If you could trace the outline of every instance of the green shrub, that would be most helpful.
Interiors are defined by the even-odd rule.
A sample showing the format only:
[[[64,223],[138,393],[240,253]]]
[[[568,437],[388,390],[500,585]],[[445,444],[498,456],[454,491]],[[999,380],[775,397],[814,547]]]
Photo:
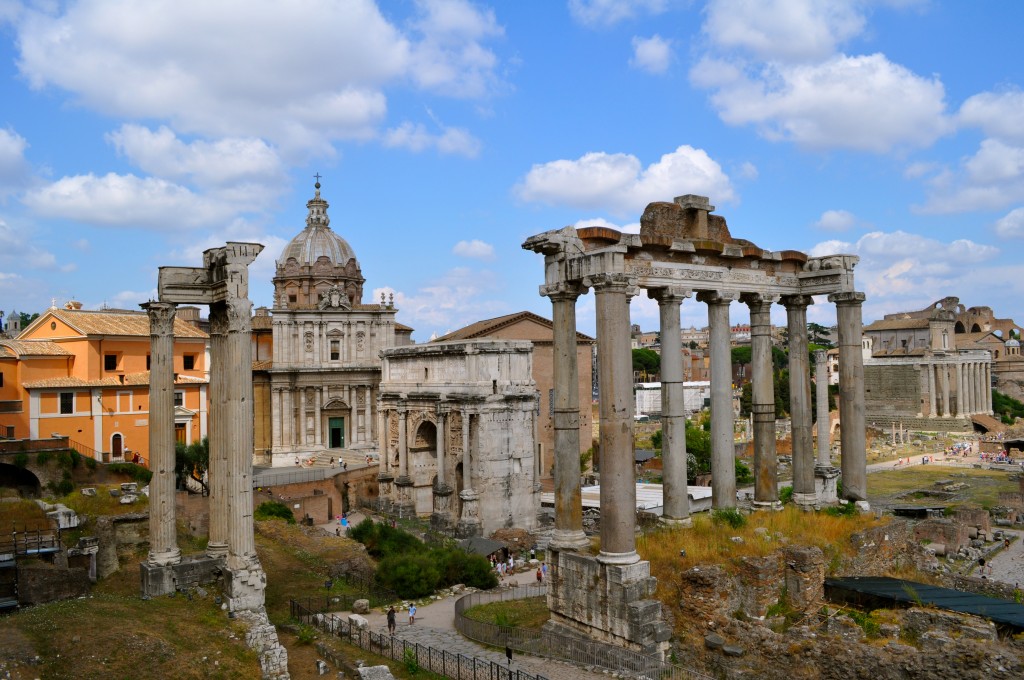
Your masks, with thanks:
[[[84,457],[85,464],[86,468],[92,471],[96,469],[98,465],[97,461],[93,458],[89,457]]]
[[[52,452],[48,451],[39,451],[36,455],[36,464],[40,466],[44,466],[48,463],[52,456]]]
[[[28,464],[29,459],[28,454],[23,452],[21,453],[17,453],[13,458],[13,463],[16,467],[24,469]]]
[[[114,473],[124,474],[136,481],[143,484],[147,484],[151,481],[152,475],[152,471],[140,465],[133,463],[114,463],[107,466],[107,470]]]
[[[375,581],[381,586],[392,590],[404,599],[409,599],[428,596],[435,591],[441,575],[440,568],[430,554],[391,554],[381,560],[375,573]]]
[[[360,542],[365,546],[369,555],[378,559],[383,557],[405,553],[423,551],[424,545],[418,538],[407,532],[384,523],[375,523],[367,519],[352,529],[351,538]]]
[[[263,501],[256,509],[253,516],[255,520],[283,519],[289,524],[295,524],[296,522],[293,512],[288,506],[278,501]]]
[[[752,472],[749,467],[745,463],[738,459],[735,459],[735,472],[736,482],[739,484],[748,484],[754,482],[754,477]]]
[[[431,555],[440,568],[440,577],[436,587],[442,588],[461,583],[482,590],[486,590],[497,586],[497,577],[488,560],[481,555],[471,555],[458,548],[444,548],[431,551]]]
[[[847,503],[828,507],[822,511],[829,515],[836,517],[851,517],[858,514],[858,510],[854,502],[848,502]]]
[[[792,486],[785,486],[780,489],[779,494],[779,500],[784,504],[791,503],[793,500],[793,495],[794,491]]]
[[[711,516],[713,522],[720,524],[726,524],[733,529],[737,529],[746,525],[747,519],[740,511],[735,508],[720,508],[712,510]]]
[[[70,478],[69,474],[66,471],[63,478],[60,482],[50,482],[48,486],[55,496],[62,497],[71,493],[75,489],[74,484]]]

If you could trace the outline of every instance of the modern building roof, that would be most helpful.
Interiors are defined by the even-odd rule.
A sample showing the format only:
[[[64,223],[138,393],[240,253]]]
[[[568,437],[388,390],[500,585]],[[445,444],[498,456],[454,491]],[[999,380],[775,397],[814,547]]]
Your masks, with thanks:
[[[487,337],[499,330],[524,320],[528,320],[553,329],[552,321],[528,311],[523,311],[476,322],[460,329],[455,330],[433,340],[431,342],[442,342],[458,340],[464,340]],[[577,342],[593,343],[595,339],[577,331]]]
[[[22,333],[21,338],[33,328],[44,323],[53,316],[81,334],[87,336],[127,336],[150,337],[150,326],[148,314],[142,311],[112,310],[93,311],[77,309],[65,309],[53,307],[48,310],[30,324]],[[174,326],[174,338],[191,338],[202,339],[209,338],[206,333],[184,320],[175,317]]]
[[[863,327],[863,331],[905,330],[929,328],[930,320],[926,318],[901,318],[899,319],[885,319],[877,321]]]

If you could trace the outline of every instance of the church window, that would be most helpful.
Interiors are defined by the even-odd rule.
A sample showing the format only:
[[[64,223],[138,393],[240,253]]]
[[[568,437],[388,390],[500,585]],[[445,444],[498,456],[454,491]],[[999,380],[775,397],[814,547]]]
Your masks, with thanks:
[[[330,360],[335,361],[340,360],[340,342],[337,340],[330,340]]]
[[[60,414],[70,414],[74,413],[74,392],[61,392],[59,395],[59,403],[60,405],[59,410]]]
[[[293,294],[288,294],[288,299],[290,303],[296,303],[297,301],[297,295]]]
[[[942,336],[942,349],[949,349],[948,331],[943,331]]]

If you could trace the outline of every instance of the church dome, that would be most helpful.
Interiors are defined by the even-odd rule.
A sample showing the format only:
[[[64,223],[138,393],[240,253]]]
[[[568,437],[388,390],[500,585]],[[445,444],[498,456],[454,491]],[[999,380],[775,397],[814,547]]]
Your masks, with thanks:
[[[293,258],[299,266],[312,266],[322,257],[326,257],[334,265],[344,266],[356,257],[348,242],[329,228],[330,221],[327,211],[329,203],[320,197],[320,186],[318,181],[314,198],[307,202],[308,214],[306,220],[306,227],[290,241],[281,254],[278,264],[283,265]]]
[[[1006,340],[1005,346],[1008,347],[1020,347],[1021,343],[1017,340],[1013,338],[1012,338],[1007,341]]]

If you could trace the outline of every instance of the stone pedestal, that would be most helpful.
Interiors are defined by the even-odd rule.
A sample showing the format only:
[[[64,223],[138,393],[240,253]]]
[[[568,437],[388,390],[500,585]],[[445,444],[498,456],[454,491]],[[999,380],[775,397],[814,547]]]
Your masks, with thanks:
[[[406,476],[400,476],[394,482],[396,494],[396,500],[393,509],[400,517],[415,517],[415,502],[413,498],[413,483],[412,479]]]
[[[550,630],[578,635],[627,648],[663,659],[672,631],[662,618],[661,603],[653,598],[657,580],[650,576],[650,564],[644,560],[629,564],[609,564],[594,557],[573,552],[549,550],[550,571],[548,597],[551,619],[546,626]]]
[[[153,597],[168,595],[177,591],[215,582],[219,577],[225,566],[224,559],[196,555],[183,557],[178,563],[169,565],[157,565],[146,561],[140,562],[141,591],[144,596]]]
[[[814,470],[815,486],[816,504],[821,505],[830,505],[838,502],[838,490],[837,483],[840,473],[840,469],[830,466],[817,465]]]
[[[446,485],[439,485],[434,487],[433,492],[433,511],[431,515],[430,522],[431,529],[442,532],[446,531],[451,528],[452,523],[451,506],[451,501],[453,493],[453,489]]]
[[[462,502],[462,511],[460,519],[456,529],[456,536],[459,538],[467,538],[481,535],[481,526],[479,516],[479,495],[471,489],[467,489],[460,492],[460,498]]]
[[[235,565],[225,572],[225,593],[229,609],[233,611],[253,611],[261,609],[265,603],[266,575],[259,564],[259,562],[249,565]]]

